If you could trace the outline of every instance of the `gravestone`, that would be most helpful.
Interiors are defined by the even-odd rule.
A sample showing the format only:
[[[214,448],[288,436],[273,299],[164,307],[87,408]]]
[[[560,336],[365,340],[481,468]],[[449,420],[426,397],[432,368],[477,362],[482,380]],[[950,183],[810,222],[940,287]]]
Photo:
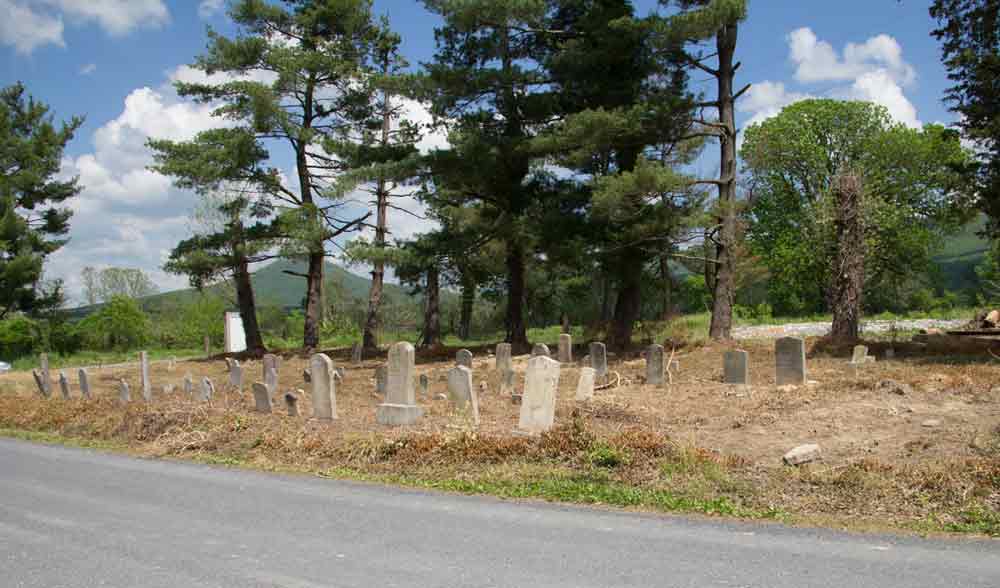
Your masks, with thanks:
[[[419,385],[420,393],[426,397],[429,393],[429,379],[426,373],[422,373],[419,377]]]
[[[279,381],[277,369],[272,368],[268,368],[265,372],[264,382],[272,396],[276,396],[278,392]]]
[[[89,384],[89,378],[86,369],[80,368],[78,371],[78,376],[79,384],[81,392],[83,398],[87,399],[91,399],[91,392]]]
[[[852,358],[851,363],[856,364],[861,364],[865,363],[868,355],[868,347],[864,345],[856,345],[853,349]]]
[[[32,374],[39,391],[39,394],[44,398],[48,398],[48,391],[45,385],[42,373],[37,369],[33,369]]]
[[[512,395],[515,393],[516,383],[516,372],[513,370],[506,370],[501,374],[500,391],[501,395]]]
[[[496,370],[502,373],[504,373],[513,369],[512,360],[512,348],[510,343],[501,343],[496,346],[495,363]]]
[[[299,417],[298,404],[298,395],[290,391],[283,395],[288,416],[293,417]]]
[[[152,402],[152,388],[150,379],[150,375],[148,355],[147,351],[141,351],[139,355],[140,365],[140,371],[141,389],[144,401],[148,402]]]
[[[592,342],[589,346],[590,365],[595,371],[595,379],[598,381],[604,381],[608,376],[608,370],[606,346],[601,342]]]
[[[121,379],[119,383],[119,388],[120,392],[119,399],[121,403],[127,403],[131,401],[130,389],[128,384],[126,380]]]
[[[376,394],[385,396],[388,380],[388,365],[382,364],[377,366],[375,370]]]
[[[67,401],[70,397],[70,384],[68,379],[64,371],[60,370],[59,375],[59,382],[62,398]]]
[[[173,394],[175,388],[173,384],[164,384],[162,387],[162,391],[164,396],[169,396]]]
[[[226,312],[224,316],[224,335],[225,353],[239,353],[247,350],[246,337],[240,313],[236,312]]]
[[[558,360],[563,363],[572,363],[572,335],[564,333],[560,335],[558,345]]]
[[[551,357],[550,351],[547,345],[540,343],[534,346],[531,353],[531,358],[538,357]]]
[[[176,358],[177,357],[171,356],[168,361],[168,371],[172,373],[175,369],[176,365]]]
[[[447,387],[449,400],[459,409],[464,409],[471,403],[474,392],[473,385],[473,378],[471,369],[463,365],[459,365],[448,371]]]
[[[352,348],[352,356],[351,360],[353,364],[358,364],[362,362],[363,358],[363,347],[361,343],[355,343]]]
[[[267,385],[259,382],[252,383],[252,390],[255,401],[255,409],[257,412],[270,414],[272,410],[271,397],[270,391]]]
[[[648,347],[645,352],[646,372],[646,378],[647,384],[658,386],[662,386],[664,382],[664,348],[658,344],[653,344]]]
[[[724,353],[724,383],[738,385],[750,385],[750,379],[748,357],[748,352],[744,350],[731,350]]]
[[[307,367],[303,369],[302,376],[305,383],[310,383],[311,381],[311,377],[310,372],[308,367]]]
[[[473,356],[472,352],[466,349],[461,349],[456,353],[455,362],[457,366],[463,366],[468,368],[471,370],[473,367]]]
[[[277,373],[280,367],[280,360],[277,355],[268,353],[262,357],[262,377],[266,379],[269,370],[273,370]]]
[[[593,399],[595,384],[595,370],[590,367],[584,367],[580,369],[580,375],[575,397],[576,401],[587,401]]]
[[[188,398],[193,399],[194,397],[194,384],[192,375],[189,373],[185,376],[184,383],[184,391]]]
[[[202,401],[206,402],[210,402],[213,398],[215,390],[213,382],[207,377],[204,377],[202,381]]]
[[[550,430],[554,424],[555,407],[560,368],[560,363],[548,357],[540,356],[531,359],[528,364],[525,387],[521,408],[518,428],[519,432],[530,434],[537,434]]]
[[[312,382],[312,394],[313,414],[314,418],[322,420],[331,420],[337,418],[336,399],[333,362],[329,357],[323,354],[314,354],[310,361],[310,370]]]
[[[377,407],[376,416],[377,422],[384,425],[408,425],[413,423],[423,414],[423,410],[415,404],[414,384],[415,354],[413,346],[406,342],[398,342],[390,348],[388,356],[388,377],[386,391],[385,402]]]
[[[775,347],[776,385],[780,386],[787,385],[802,385],[806,383],[806,372],[805,343],[803,339],[792,337],[784,337],[776,340]]]
[[[40,379],[43,392],[43,396],[47,398],[51,396],[52,390],[52,384],[48,357],[46,353],[42,353],[39,357],[40,371]]]
[[[231,363],[229,374],[229,382],[232,388],[238,391],[242,392],[242,368],[238,360],[233,359]]]

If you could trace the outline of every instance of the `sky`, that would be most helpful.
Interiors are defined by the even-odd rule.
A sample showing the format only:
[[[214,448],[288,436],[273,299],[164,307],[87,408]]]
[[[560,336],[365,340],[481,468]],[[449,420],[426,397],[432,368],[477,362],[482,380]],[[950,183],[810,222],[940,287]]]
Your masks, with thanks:
[[[169,179],[147,169],[151,156],[144,143],[150,137],[184,140],[218,124],[210,116],[211,107],[180,99],[173,90],[173,81],[195,79],[199,73],[187,66],[205,49],[207,27],[228,34],[234,30],[226,15],[226,0],[0,0],[0,87],[22,81],[30,94],[50,105],[57,120],[80,114],[87,119],[64,153],[63,176],[78,176],[83,191],[69,203],[74,212],[68,244],[47,261],[46,278],[63,278],[71,301],[81,301],[80,272],[84,266],[142,268],[165,290],[186,287],[186,278],[163,273],[162,266],[174,244],[191,234],[190,215],[199,198],[172,185]],[[955,117],[940,100],[948,84],[928,11],[929,0],[750,0],[749,19],[741,26],[737,57],[743,64],[737,79],[738,86],[753,84],[736,108],[741,128],[777,114],[783,106],[810,97],[869,100],[884,105],[897,120],[914,128],[927,123],[951,124]],[[375,12],[386,15],[403,40],[403,52],[412,64],[429,61],[434,55],[434,30],[439,21],[416,0],[374,0]],[[398,211],[388,219],[400,237],[427,229],[426,223]],[[710,96],[713,92],[709,76],[695,73],[696,86]],[[655,0],[634,0],[639,15],[654,9]],[[715,175],[710,156],[699,160],[700,174]]]

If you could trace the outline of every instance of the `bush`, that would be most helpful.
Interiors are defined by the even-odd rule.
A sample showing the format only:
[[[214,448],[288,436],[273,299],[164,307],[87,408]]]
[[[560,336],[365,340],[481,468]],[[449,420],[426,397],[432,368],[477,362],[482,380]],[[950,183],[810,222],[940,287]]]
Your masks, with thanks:
[[[115,296],[101,307],[98,311],[82,320],[78,326],[84,342],[93,349],[106,350],[112,349],[125,350],[137,349],[150,339],[150,326],[148,317],[142,310],[137,301],[123,296]]]
[[[773,310],[770,304],[766,303],[761,303],[753,306],[739,305],[735,306],[734,311],[737,318],[746,321],[770,321],[773,317]]]
[[[712,308],[712,298],[705,281],[704,277],[700,275],[688,275],[680,284],[678,291],[678,302],[685,313],[694,313],[703,312]]]
[[[9,361],[34,354],[43,350],[40,345],[43,339],[41,326],[36,322],[24,316],[17,316],[0,321],[0,357]]]

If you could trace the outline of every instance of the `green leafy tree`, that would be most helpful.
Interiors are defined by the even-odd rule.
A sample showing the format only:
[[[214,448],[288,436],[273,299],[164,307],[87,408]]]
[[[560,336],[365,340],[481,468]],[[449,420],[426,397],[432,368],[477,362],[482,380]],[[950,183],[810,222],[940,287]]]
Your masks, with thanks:
[[[116,296],[122,296],[134,299],[138,299],[155,294],[158,290],[155,284],[145,272],[137,268],[108,267],[98,271],[89,266],[82,269],[81,276],[84,286],[84,294],[89,304],[95,304],[102,301],[107,301]]]
[[[61,284],[43,284],[43,264],[46,258],[65,244],[71,211],[62,205],[81,190],[75,179],[65,181],[56,179],[64,149],[84,120],[76,117],[59,125],[55,124],[47,106],[31,97],[26,97],[24,85],[17,84],[0,89],[0,320],[15,312],[35,313],[60,306],[62,300]]]
[[[119,295],[111,298],[96,312],[83,319],[79,324],[79,329],[83,334],[88,347],[96,349],[112,349],[129,350],[138,348],[149,340],[151,332],[149,319],[135,299]]]
[[[968,220],[970,192],[958,170],[970,157],[960,144],[957,133],[933,124],[916,131],[893,121],[885,108],[871,103],[808,99],[785,108],[779,115],[748,128],[741,153],[753,186],[753,206],[750,212],[749,236],[753,252],[760,256],[769,269],[769,297],[777,312],[787,314],[824,311],[833,278],[830,265],[835,253],[837,211],[832,191],[840,170],[850,170],[859,177],[863,190],[860,205],[865,243],[865,305],[876,308],[894,299],[905,299],[900,288],[912,283],[912,277],[926,273],[932,253],[942,237]]]

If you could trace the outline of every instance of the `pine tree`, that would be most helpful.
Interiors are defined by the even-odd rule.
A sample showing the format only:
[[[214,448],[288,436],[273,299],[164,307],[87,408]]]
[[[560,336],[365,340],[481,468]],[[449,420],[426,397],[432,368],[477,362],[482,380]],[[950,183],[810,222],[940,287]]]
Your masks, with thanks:
[[[0,90],[0,320],[15,312],[35,313],[58,307],[62,302],[61,283],[46,286],[42,283],[43,265],[46,258],[65,244],[72,211],[61,206],[80,191],[76,179],[65,181],[54,178],[59,170],[64,149],[84,120],[76,117],[56,126],[47,105],[25,95],[25,87],[19,83]]]

